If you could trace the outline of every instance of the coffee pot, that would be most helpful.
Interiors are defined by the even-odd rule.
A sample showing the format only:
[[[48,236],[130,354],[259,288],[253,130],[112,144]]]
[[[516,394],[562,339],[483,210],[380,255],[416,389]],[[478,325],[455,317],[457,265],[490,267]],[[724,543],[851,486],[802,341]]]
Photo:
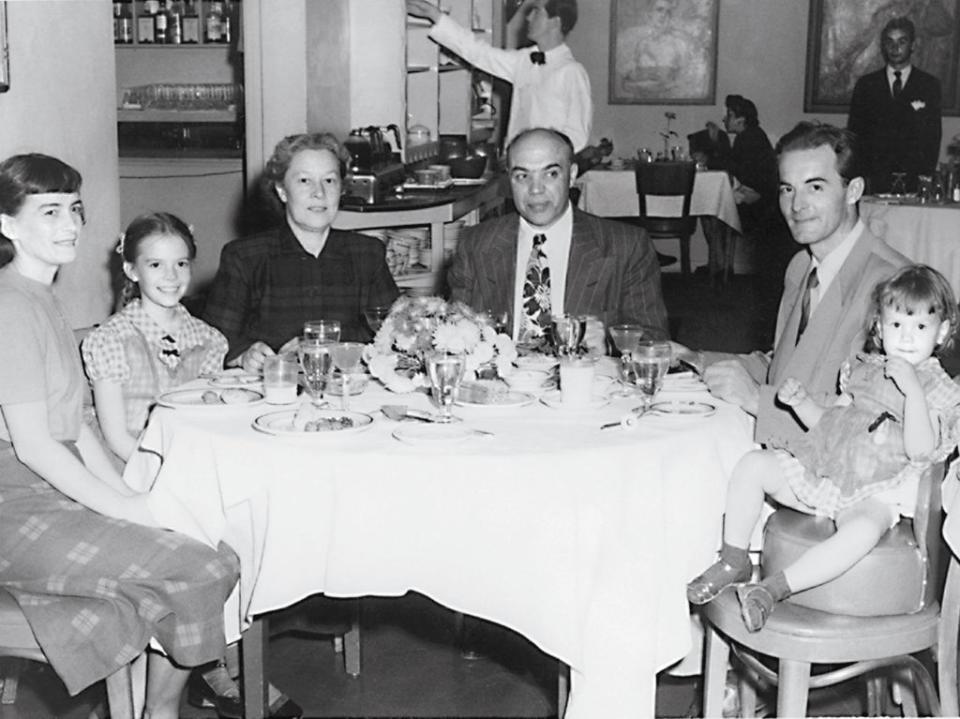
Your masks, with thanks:
[[[398,125],[391,124],[384,127],[372,126],[351,130],[344,144],[351,157],[349,170],[354,173],[368,172],[376,166],[390,161],[393,152],[388,141],[384,137],[384,132],[392,132],[398,152],[401,148]]]

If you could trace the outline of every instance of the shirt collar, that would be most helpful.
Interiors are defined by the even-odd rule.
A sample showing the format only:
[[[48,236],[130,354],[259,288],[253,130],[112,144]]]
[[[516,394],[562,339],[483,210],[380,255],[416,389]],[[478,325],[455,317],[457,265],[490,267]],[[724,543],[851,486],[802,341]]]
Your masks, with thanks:
[[[905,86],[911,71],[912,65],[908,65],[900,70],[900,76],[902,85]],[[888,65],[886,68],[886,75],[888,84],[891,88],[895,78],[895,69]]]
[[[811,267],[817,267],[817,278],[819,282],[819,296],[822,297],[839,272],[857,241],[861,236],[865,227],[863,221],[858,219],[855,225],[839,245],[830,252],[820,261],[811,255],[812,259]]]
[[[149,344],[155,346],[160,346],[161,340],[167,333],[149,315],[143,307],[141,299],[136,297],[123,308],[123,313],[140,331]],[[179,349],[187,350],[204,343],[205,338],[198,330],[198,325],[183,305],[177,305],[176,312],[179,318],[179,331],[174,338],[174,343]]]

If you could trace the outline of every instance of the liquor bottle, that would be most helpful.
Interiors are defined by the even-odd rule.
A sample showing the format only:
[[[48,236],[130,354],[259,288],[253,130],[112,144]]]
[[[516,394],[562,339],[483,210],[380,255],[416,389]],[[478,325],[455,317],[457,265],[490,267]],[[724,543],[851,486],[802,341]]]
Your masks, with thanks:
[[[222,23],[221,42],[228,44],[231,42],[232,38],[233,20],[232,22],[233,12],[233,3],[229,0],[224,0],[223,4]]]
[[[168,3],[168,26],[167,31],[168,43],[175,44],[182,44],[182,31],[183,11],[179,0],[170,0]]]
[[[116,32],[115,39],[118,44],[131,44],[133,41],[133,20],[131,8],[132,3],[131,0],[122,0],[119,4],[120,8],[120,14],[118,18],[115,18],[116,26]]]
[[[186,8],[182,20],[182,43],[187,44],[196,44],[200,42],[200,17],[197,10],[195,0],[186,0]]]
[[[141,44],[152,44],[156,42],[155,33],[155,23],[154,19],[159,10],[159,0],[145,0],[143,7],[143,14],[137,18],[138,40]]]
[[[158,44],[165,44],[169,42],[169,37],[168,33],[170,16],[167,0],[163,0],[158,12],[153,16],[154,20],[154,41]]]
[[[113,31],[114,43],[116,44],[120,42],[120,27],[121,7],[121,3],[119,0],[115,0],[112,4],[113,10]]]
[[[223,42],[223,14],[221,2],[211,1],[207,12],[205,26],[205,39],[207,43],[219,43]]]

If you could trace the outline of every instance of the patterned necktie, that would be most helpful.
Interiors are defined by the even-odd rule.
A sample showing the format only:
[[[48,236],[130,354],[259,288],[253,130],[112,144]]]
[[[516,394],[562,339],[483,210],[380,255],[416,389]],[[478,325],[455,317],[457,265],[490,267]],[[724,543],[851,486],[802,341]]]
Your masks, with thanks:
[[[807,278],[801,304],[801,314],[798,329],[796,342],[799,343],[801,337],[807,326],[811,312],[810,308],[812,291],[819,286],[816,267],[811,269]]]
[[[538,234],[533,239],[533,244],[527,264],[522,296],[523,307],[525,316],[524,327],[528,332],[537,336],[542,336],[550,321],[551,308],[550,289],[550,272],[546,255],[542,249],[547,237],[543,234]]]
[[[892,87],[892,94],[894,99],[898,98],[902,90],[902,86],[901,71],[897,70],[893,72],[895,78]]]

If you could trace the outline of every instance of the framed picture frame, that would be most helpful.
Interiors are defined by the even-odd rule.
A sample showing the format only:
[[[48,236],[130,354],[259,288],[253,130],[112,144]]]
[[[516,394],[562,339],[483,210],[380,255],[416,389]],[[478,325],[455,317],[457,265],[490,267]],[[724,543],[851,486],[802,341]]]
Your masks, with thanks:
[[[8,31],[7,22],[7,3],[4,1],[0,1],[0,93],[8,91],[10,87],[9,56]]]
[[[715,104],[718,19],[718,0],[611,0],[609,75],[609,104]]]
[[[885,24],[894,16],[905,15],[915,23],[917,35],[913,59],[914,65],[940,78],[942,95],[942,115],[960,115],[960,0],[911,0],[907,2],[888,0],[810,0],[804,106],[804,112],[831,113],[847,113],[855,82],[860,76],[883,67],[884,61],[880,51],[880,35]]]

